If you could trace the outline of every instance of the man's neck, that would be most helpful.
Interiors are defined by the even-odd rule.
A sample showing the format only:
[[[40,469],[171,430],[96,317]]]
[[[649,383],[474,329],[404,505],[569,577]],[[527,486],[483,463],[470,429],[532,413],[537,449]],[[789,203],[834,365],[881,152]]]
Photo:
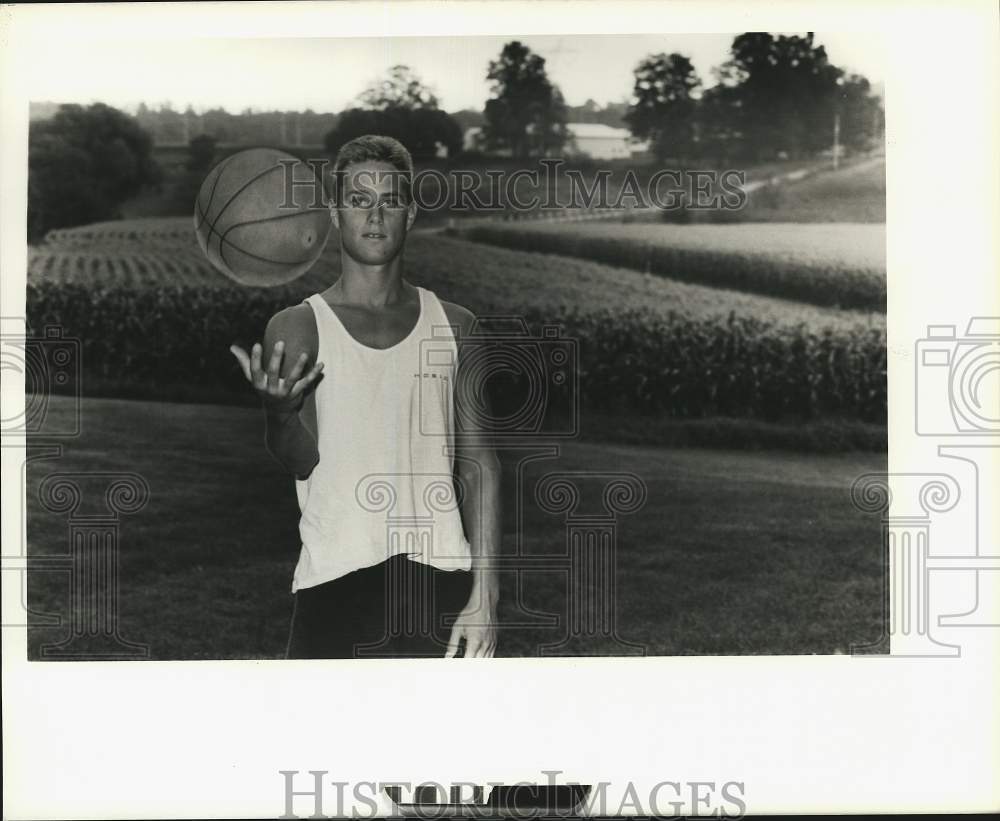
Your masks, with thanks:
[[[406,301],[409,288],[403,281],[402,265],[394,264],[378,268],[353,265],[346,265],[339,280],[330,288],[338,297],[338,301],[365,306],[374,309],[384,308]]]

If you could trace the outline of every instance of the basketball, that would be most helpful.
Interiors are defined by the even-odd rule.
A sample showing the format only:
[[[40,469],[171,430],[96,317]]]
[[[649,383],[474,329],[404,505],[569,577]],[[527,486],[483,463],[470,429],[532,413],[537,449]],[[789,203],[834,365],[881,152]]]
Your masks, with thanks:
[[[310,165],[285,152],[268,148],[256,148],[238,152],[223,160],[210,171],[201,186],[194,208],[194,225],[200,247],[214,267],[231,279],[248,286],[276,286],[290,282],[305,273],[318,259],[328,238],[331,222],[320,182]]]

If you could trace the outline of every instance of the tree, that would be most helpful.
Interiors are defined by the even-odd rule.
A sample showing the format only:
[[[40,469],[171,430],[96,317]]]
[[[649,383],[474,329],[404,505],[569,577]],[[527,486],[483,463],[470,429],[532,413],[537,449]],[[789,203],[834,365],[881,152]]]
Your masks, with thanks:
[[[392,108],[413,109],[438,109],[438,100],[429,87],[425,86],[418,77],[407,65],[397,65],[390,68],[388,77],[369,86],[359,97],[363,108],[375,110],[384,110]]]
[[[567,122],[572,123],[597,123],[607,125],[614,128],[624,128],[628,125],[624,118],[630,106],[627,100],[620,102],[609,102],[602,107],[592,99],[588,99],[582,106],[567,106]]]
[[[391,134],[386,131],[389,126],[388,119],[384,117],[380,118],[377,111],[359,108],[352,108],[340,113],[335,127],[324,137],[324,145],[327,152],[334,156],[344,144],[357,137],[369,134],[382,134],[400,139],[396,134]]]
[[[182,114],[173,109],[170,101],[162,102],[159,109],[156,113],[156,126],[155,137],[157,143],[171,143],[177,145],[185,144],[187,140],[184,131],[184,123]]]
[[[202,127],[206,133],[212,135],[220,142],[231,142],[239,133],[240,120],[233,115],[221,108],[216,108],[205,111],[202,116]]]
[[[740,133],[747,155],[758,160],[771,159],[780,152],[795,157],[813,153],[830,145],[834,112],[834,101],[843,71],[830,63],[823,46],[814,46],[812,32],[803,37],[795,35],[775,37],[769,33],[754,32],[739,35],[733,41],[730,58],[718,71],[720,83],[732,89],[730,99],[737,121],[730,126]]]
[[[687,157],[694,148],[696,101],[693,94],[702,84],[689,58],[676,53],[660,54],[651,55],[640,62],[634,72],[635,78],[632,104],[624,117],[635,137],[649,140],[653,154],[661,161],[668,156]]]
[[[52,118],[32,124],[29,133],[29,172],[28,227],[29,242],[41,238],[50,229],[115,218],[122,202],[141,191],[144,186],[158,183],[163,177],[152,155],[152,139],[133,118],[105,104],[98,103],[85,107],[78,105],[62,105]]]
[[[403,143],[415,159],[428,159],[436,156],[439,145],[445,146],[450,157],[459,152],[462,146],[462,131],[457,122],[449,115],[437,107],[437,100],[408,67],[397,65],[392,68],[387,79],[368,88],[360,97],[365,106],[349,109],[340,115],[336,125],[326,136],[324,144],[327,151],[333,155],[348,141],[366,134],[379,134],[392,137]]]
[[[418,109],[411,112],[409,118],[409,136],[411,153],[417,158],[427,158],[435,156],[439,146],[444,146],[450,158],[461,152],[463,143],[463,132],[457,121],[449,114],[439,109]]]
[[[191,139],[188,148],[188,155],[186,166],[189,171],[201,173],[207,172],[213,165],[217,142],[214,136],[207,134],[202,134]]]
[[[546,156],[555,151],[560,150],[571,137],[567,128],[568,114],[568,109],[561,91],[557,86],[552,86],[551,102],[548,106],[541,109],[534,122],[529,125],[529,132],[531,138],[532,153],[536,153],[540,156]]]
[[[717,166],[729,165],[733,162],[744,158],[745,146],[740,129],[742,119],[736,87],[719,84],[705,91],[699,100],[695,125],[698,139],[698,150],[701,158],[713,160]]]
[[[845,77],[839,85],[836,101],[836,109],[840,119],[840,141],[846,149],[856,151],[871,148],[881,135],[884,128],[884,113],[880,98],[871,93],[870,82],[863,76],[852,74]]]
[[[481,109],[461,109],[463,110],[451,113],[452,118],[457,122],[463,134],[469,128],[477,127],[481,128],[484,122],[484,116]]]
[[[802,36],[778,36],[760,32],[739,34],[732,43],[730,59],[715,71],[718,84],[704,93],[698,105],[697,126],[700,149],[722,162],[770,160],[782,154],[791,157],[811,156],[832,146],[835,121],[840,123],[840,144],[850,151],[869,147],[881,132],[883,115],[880,98],[872,94],[868,80],[858,75],[845,75],[845,71],[829,62],[824,47],[814,45],[812,32]]]
[[[517,40],[504,45],[498,60],[490,61],[487,79],[492,82],[491,96],[484,109],[485,121],[482,132],[488,149],[509,148],[515,157],[525,158],[533,154],[561,148],[568,138],[565,104],[559,91],[548,79],[545,69],[545,60]]]
[[[438,109],[414,109],[390,108],[383,110],[371,110],[355,108],[341,113],[334,128],[325,136],[324,144],[328,153],[335,155],[343,145],[354,138],[368,134],[377,134],[393,137],[405,145],[415,160],[435,158],[439,144],[445,146],[450,157],[456,155],[462,148],[462,132],[460,127],[450,115]]]
[[[439,144],[445,146],[450,157],[462,150],[462,130],[450,115],[439,109],[418,108],[420,109],[388,108],[383,111],[372,111],[361,108],[352,108],[342,113],[335,126],[326,137],[324,144],[329,154],[336,154],[344,143],[367,134],[380,134],[397,139],[405,146],[415,160],[425,160],[436,156]]]

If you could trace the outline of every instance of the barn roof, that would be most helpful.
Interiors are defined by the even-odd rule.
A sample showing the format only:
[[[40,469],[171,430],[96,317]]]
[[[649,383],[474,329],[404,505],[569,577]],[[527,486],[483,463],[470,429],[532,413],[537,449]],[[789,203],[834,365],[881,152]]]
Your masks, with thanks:
[[[568,123],[567,128],[575,137],[586,138],[627,139],[630,137],[630,133],[627,129],[621,128],[616,128],[600,123]]]

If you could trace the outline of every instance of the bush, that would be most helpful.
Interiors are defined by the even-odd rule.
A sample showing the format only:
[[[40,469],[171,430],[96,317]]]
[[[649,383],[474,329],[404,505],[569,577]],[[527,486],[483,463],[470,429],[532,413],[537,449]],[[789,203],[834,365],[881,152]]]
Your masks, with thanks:
[[[41,239],[51,229],[116,218],[122,202],[139,193],[144,186],[159,183],[162,175],[152,156],[152,139],[133,118],[109,106],[99,103],[85,107],[78,105],[62,105],[52,118],[31,124],[29,135],[28,238],[30,243]]]

